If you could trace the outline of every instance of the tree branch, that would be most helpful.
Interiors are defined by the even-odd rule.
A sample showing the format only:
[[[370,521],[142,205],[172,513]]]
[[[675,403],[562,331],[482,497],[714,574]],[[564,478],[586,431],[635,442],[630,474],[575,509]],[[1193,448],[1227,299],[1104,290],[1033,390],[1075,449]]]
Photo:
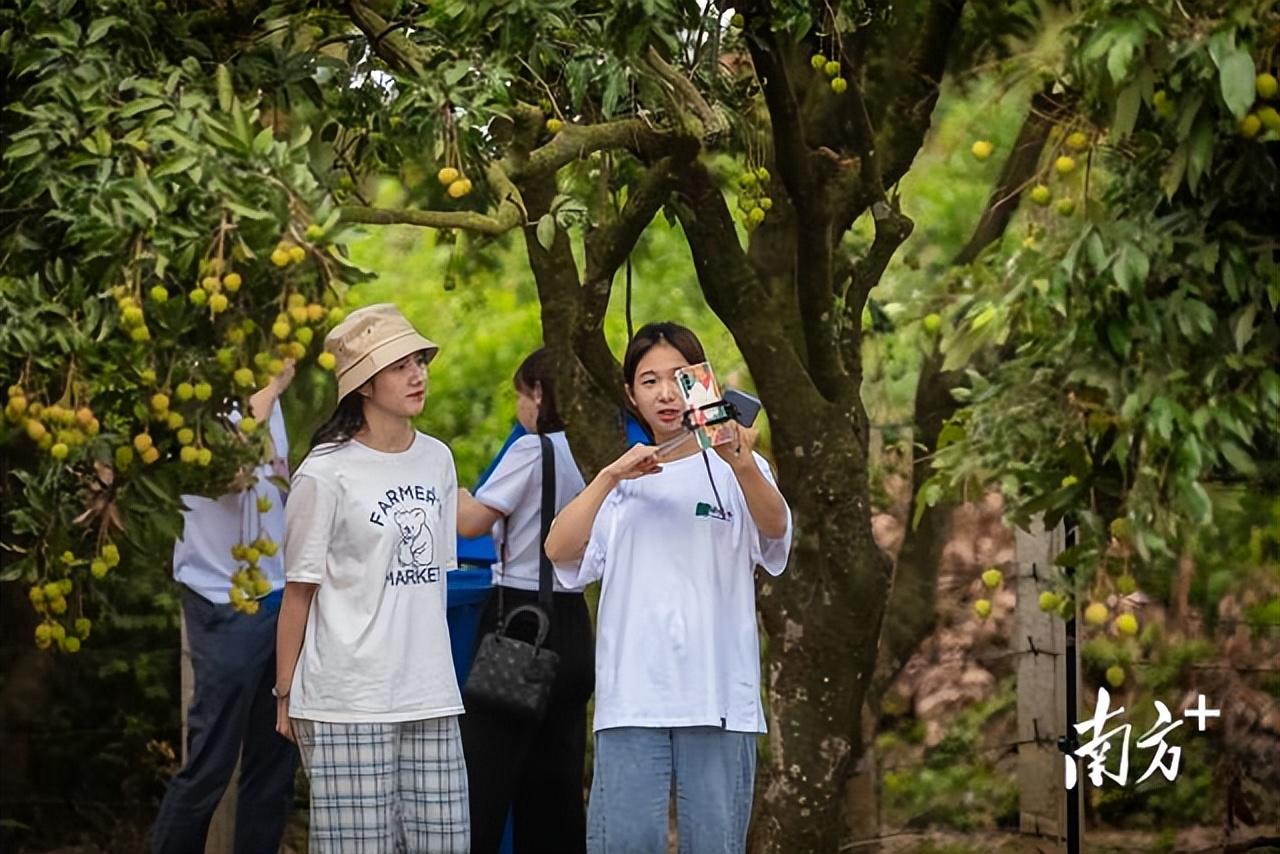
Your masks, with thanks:
[[[684,229],[700,285],[708,304],[735,337],[745,357],[758,388],[775,400],[790,398],[800,405],[817,408],[825,405],[807,367],[778,318],[780,312],[758,279],[740,243],[724,197],[701,162],[694,160],[679,174],[679,204],[672,205]]]
[[[527,159],[513,169],[511,176],[513,180],[520,181],[526,177],[555,173],[563,166],[592,152],[612,148],[626,149],[644,162],[652,162],[668,155],[675,157],[691,157],[699,149],[699,140],[686,134],[659,130],[639,119],[622,119],[598,124],[586,125],[568,124],[547,143],[531,152]]]
[[[897,200],[879,200],[872,205],[875,235],[871,246],[865,255],[855,263],[844,296],[844,308],[842,346],[849,363],[856,363],[861,335],[861,317],[870,290],[876,286],[894,255],[913,230],[914,222],[900,211]]]
[[[496,214],[489,215],[473,211],[443,211],[412,209],[384,209],[365,206],[345,206],[340,209],[342,219],[346,222],[383,225],[403,224],[434,228],[457,228],[493,236],[505,233],[527,222],[527,215],[521,194],[500,164],[490,163],[486,168],[486,177],[490,189],[498,200]]]
[[[426,57],[421,48],[411,42],[384,18],[361,0],[350,0],[346,5],[348,15],[369,40],[370,47],[392,70],[417,77],[422,77]]]
[[[801,222],[812,221],[815,208],[820,208],[821,203],[815,194],[812,152],[805,139],[804,127],[793,89],[785,68],[785,59],[781,56],[776,40],[750,29],[746,40],[768,109],[771,128],[774,139],[776,169],[792,201]]]
[[[506,233],[520,224],[519,220],[504,222],[495,217],[473,211],[443,211],[414,209],[410,208],[392,209],[353,205],[340,207],[341,218],[344,222],[379,225],[403,224],[429,228],[456,228],[494,236]]]
[[[931,0],[925,12],[921,32],[905,74],[886,114],[877,150],[882,160],[881,169],[888,187],[897,182],[908,169],[922,143],[929,126],[953,40],[957,31],[966,0]]]
[[[687,105],[702,124],[704,138],[717,136],[728,129],[728,122],[706,100],[693,83],[680,70],[669,63],[658,53],[654,47],[650,46],[644,58],[645,62],[658,77],[671,86],[682,102]]]
[[[664,158],[647,170],[633,187],[626,203],[614,222],[588,231],[585,238],[586,274],[584,286],[582,322],[587,326],[602,327],[615,274],[630,254],[641,235],[668,198],[674,185],[673,162],[671,158]]]
[[[969,240],[953,260],[954,265],[965,265],[974,261],[983,250],[1002,236],[1017,209],[1023,189],[1036,174],[1042,152],[1052,128],[1063,110],[1062,105],[1053,100],[1049,86],[1032,96],[1029,109],[986,207]]]

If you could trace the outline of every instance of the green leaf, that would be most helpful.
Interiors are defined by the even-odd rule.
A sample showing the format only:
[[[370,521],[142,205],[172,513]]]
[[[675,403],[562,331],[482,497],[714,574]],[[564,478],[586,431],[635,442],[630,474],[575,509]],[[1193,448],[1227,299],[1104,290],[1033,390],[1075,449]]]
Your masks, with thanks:
[[[311,126],[308,124],[303,124],[295,129],[291,136],[288,147],[290,151],[296,150],[306,145],[310,139],[312,134]]]
[[[976,331],[981,329],[987,325],[997,317],[997,308],[994,306],[988,306],[976,316],[973,319],[970,324],[971,328]]]
[[[1192,192],[1196,191],[1200,179],[1207,171],[1212,161],[1213,151],[1213,131],[1212,124],[1202,115],[1195,125],[1187,144],[1188,154],[1187,167],[1187,176],[1188,184]]]
[[[1206,524],[1212,518],[1212,503],[1203,486],[1197,481],[1192,481],[1184,491],[1184,495],[1190,507],[1192,517],[1200,524]]]
[[[1127,327],[1120,320],[1114,319],[1108,323],[1107,330],[1108,339],[1114,351],[1122,358],[1127,358],[1130,347],[1130,339]]]
[[[1255,332],[1254,322],[1258,312],[1258,304],[1250,303],[1238,312],[1232,323],[1234,339],[1237,352],[1243,352]]]
[[[116,114],[116,118],[128,118],[133,116],[156,108],[165,104],[164,99],[157,97],[142,97],[134,100],[119,110]]]
[[[41,148],[41,139],[34,137],[29,137],[10,146],[6,149],[3,155],[3,159],[8,160],[12,160],[38,152]]]
[[[185,173],[198,162],[198,158],[192,155],[179,155],[166,161],[155,168],[151,174],[152,178],[159,178],[174,174]]]
[[[248,207],[242,204],[229,200],[224,200],[224,204],[228,209],[242,217],[247,219],[259,221],[268,221],[273,219],[273,215],[268,212]]]
[[[545,250],[550,251],[555,239],[556,231],[556,225],[554,217],[549,213],[543,215],[539,220],[536,226],[536,237],[539,243]]]
[[[1114,40],[1107,56],[1107,69],[1114,83],[1119,84],[1127,77],[1130,64],[1135,51],[1145,41],[1145,33],[1135,21],[1125,23],[1116,29]]]
[[[215,75],[217,96],[219,108],[222,112],[231,112],[234,95],[230,72],[225,64],[218,64]]]
[[[1256,69],[1252,58],[1246,51],[1238,50],[1225,58],[1220,67],[1220,85],[1222,97],[1226,105],[1236,119],[1242,118],[1254,101]]]
[[[1225,460],[1235,469],[1242,474],[1248,476],[1255,476],[1258,470],[1256,464],[1248,452],[1234,441],[1228,439],[1221,442],[1219,449]]]
[[[1187,162],[1187,150],[1185,145],[1179,147],[1167,163],[1160,182],[1161,188],[1165,193],[1166,197],[1171,200],[1181,185],[1185,173]]]
[[[121,18],[114,16],[107,16],[107,17],[96,19],[91,22],[88,28],[85,42],[85,46],[91,45],[99,40],[115,25],[125,23]]]
[[[1141,103],[1141,87],[1139,83],[1135,82],[1124,88],[1117,97],[1112,131],[1117,140],[1122,140],[1128,137],[1135,125]]]
[[[264,154],[270,149],[274,139],[272,130],[269,128],[265,128],[254,137],[252,145],[252,149],[254,153],[260,155]]]
[[[1127,243],[1121,248],[1115,264],[1112,267],[1113,276],[1121,289],[1130,293],[1142,287],[1146,280],[1149,270],[1149,261],[1145,253],[1133,244]]]

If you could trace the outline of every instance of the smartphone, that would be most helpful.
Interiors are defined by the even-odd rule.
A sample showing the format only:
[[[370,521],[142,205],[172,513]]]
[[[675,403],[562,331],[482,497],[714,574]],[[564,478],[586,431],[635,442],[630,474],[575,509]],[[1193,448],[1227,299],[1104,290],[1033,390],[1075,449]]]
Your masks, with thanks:
[[[762,407],[760,400],[749,394],[735,389],[729,389],[724,392],[724,400],[734,419],[744,427],[751,427],[758,415]]]
[[[706,449],[734,441],[736,432],[731,424],[715,417],[715,410],[724,403],[713,371],[709,361],[679,369],[676,373],[676,380],[686,408],[686,424],[692,430],[700,447]]]

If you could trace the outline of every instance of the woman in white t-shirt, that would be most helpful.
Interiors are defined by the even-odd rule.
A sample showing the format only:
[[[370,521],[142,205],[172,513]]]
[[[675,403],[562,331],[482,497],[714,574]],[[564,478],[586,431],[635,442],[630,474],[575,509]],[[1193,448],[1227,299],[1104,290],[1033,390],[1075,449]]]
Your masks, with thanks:
[[[325,346],[336,358],[339,404],[333,417],[317,431],[312,450],[295,474],[286,510],[285,586],[277,638],[277,729],[297,741],[311,791],[309,850],[314,853],[468,852],[469,844],[467,777],[458,724],[463,708],[452,664],[446,616],[446,571],[456,566],[456,471],[448,447],[413,428],[411,419],[422,411],[427,389],[427,365],[439,348],[416,331],[394,306],[385,303],[356,310],[327,335]]]
[[[558,516],[545,545],[562,583],[577,586],[602,578],[597,625],[594,774],[588,810],[587,848],[594,853],[666,850],[669,796],[675,791],[680,849],[705,854],[736,854],[744,849],[752,799],[757,735],[766,731],[760,696],[759,642],[756,630],[754,568],[761,565],[773,576],[784,571],[791,541],[791,515],[765,460],[753,451],[755,432],[734,424],[738,441],[703,453],[682,425],[683,404],[674,371],[706,360],[700,342],[690,330],[669,322],[644,326],[630,342],[623,364],[628,398],[658,444],[671,443],[661,455],[657,446],[636,445],[603,471]]]
[[[514,849],[522,854],[570,854],[585,851],[585,814],[582,797],[586,733],[586,708],[594,685],[594,641],[590,616],[580,587],[566,586],[551,578],[550,629],[544,645],[560,657],[545,716],[538,722],[468,701],[461,727],[469,778],[473,854],[495,854],[499,850],[509,810],[513,815]],[[543,439],[548,440],[554,463],[555,491],[551,517],[583,490],[584,482],[572,455],[557,408],[550,353],[541,348],[525,359],[514,376],[518,421],[529,432],[511,445],[473,499],[465,490],[460,491],[458,531],[464,536],[479,536],[493,528],[499,561],[493,567],[494,587],[480,620],[479,636],[496,629],[503,616],[518,607],[539,603],[542,519]],[[532,641],[537,624],[527,616],[517,618],[508,629],[512,635]]]

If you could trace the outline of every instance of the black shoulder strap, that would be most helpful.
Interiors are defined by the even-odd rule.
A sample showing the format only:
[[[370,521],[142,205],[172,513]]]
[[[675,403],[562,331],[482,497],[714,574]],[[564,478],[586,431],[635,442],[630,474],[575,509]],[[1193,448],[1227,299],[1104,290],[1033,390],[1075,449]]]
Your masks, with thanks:
[[[555,515],[556,487],[555,461],[554,448],[550,439],[545,435],[540,434],[542,473],[539,554],[540,567],[539,578],[539,603],[550,614],[553,598],[553,567],[545,552],[545,542]]]

